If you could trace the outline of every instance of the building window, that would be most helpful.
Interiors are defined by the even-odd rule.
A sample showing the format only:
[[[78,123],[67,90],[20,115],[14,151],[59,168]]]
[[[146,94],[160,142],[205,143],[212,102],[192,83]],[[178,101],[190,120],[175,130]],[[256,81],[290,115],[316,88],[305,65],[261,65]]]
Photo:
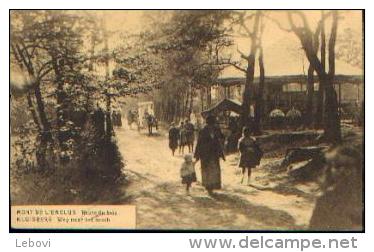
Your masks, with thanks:
[[[319,83],[314,83],[314,91],[318,91],[319,89]]]
[[[298,83],[286,83],[288,84],[283,84],[282,89],[283,92],[302,92],[306,90],[306,86],[302,84]]]
[[[214,99],[218,98],[218,88],[214,86],[212,86],[211,89],[211,98]]]

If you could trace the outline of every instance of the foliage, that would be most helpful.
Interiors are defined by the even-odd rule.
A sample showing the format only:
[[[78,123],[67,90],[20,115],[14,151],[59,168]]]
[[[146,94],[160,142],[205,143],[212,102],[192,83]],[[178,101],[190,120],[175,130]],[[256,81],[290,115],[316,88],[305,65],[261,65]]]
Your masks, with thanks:
[[[147,49],[146,53],[147,57],[155,57],[157,64],[162,67],[156,68],[158,83],[160,83],[160,91],[155,93],[154,97],[156,101],[156,114],[164,120],[169,121],[178,120],[184,117],[188,117],[192,110],[194,97],[198,89],[210,88],[211,84],[216,82],[220,72],[227,66],[223,61],[227,60],[222,53],[223,49],[232,45],[232,41],[229,34],[229,29],[224,24],[231,12],[227,11],[174,11],[165,19],[153,21],[152,29],[145,32],[142,40]]]
[[[275,109],[271,111],[269,115],[269,117],[273,118],[280,117],[285,117],[285,116],[284,112],[279,109]]]
[[[102,132],[105,122],[105,114],[96,121],[95,115],[100,111],[107,96],[109,84],[93,69],[93,65],[100,65],[106,55],[95,54],[95,47],[90,48],[87,44],[99,45],[102,41],[103,32],[96,30],[101,26],[91,16],[69,11],[11,11],[11,68],[15,77],[19,76],[24,77],[12,82],[12,121],[24,116],[16,112],[19,108],[28,109],[32,115],[31,122],[23,126],[15,123],[12,147],[11,180],[17,181],[12,191],[12,198],[20,203],[61,203],[88,202],[103,198],[99,191],[115,192],[114,187],[121,181],[123,164],[121,156],[115,143]],[[91,165],[90,170],[86,169],[87,165]]]
[[[341,60],[355,67],[362,68],[363,64],[363,55],[362,48],[363,44],[362,37],[356,32],[350,28],[347,28],[341,32],[337,39],[337,46],[336,55],[337,59]]]

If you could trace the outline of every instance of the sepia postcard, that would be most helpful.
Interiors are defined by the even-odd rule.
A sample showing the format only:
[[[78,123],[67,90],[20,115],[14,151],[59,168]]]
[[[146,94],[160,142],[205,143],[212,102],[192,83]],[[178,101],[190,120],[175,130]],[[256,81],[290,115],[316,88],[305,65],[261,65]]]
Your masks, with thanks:
[[[365,121],[364,68],[364,10],[67,10],[14,10],[9,11],[10,25],[10,221],[10,232],[78,231],[118,232],[191,232],[238,231],[361,232],[365,231],[364,214],[364,134]]]

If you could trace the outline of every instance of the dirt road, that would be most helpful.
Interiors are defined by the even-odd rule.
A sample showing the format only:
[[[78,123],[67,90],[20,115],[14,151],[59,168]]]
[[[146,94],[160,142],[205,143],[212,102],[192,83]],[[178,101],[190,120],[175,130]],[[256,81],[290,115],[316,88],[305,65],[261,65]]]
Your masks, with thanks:
[[[184,186],[180,183],[179,170],[182,159],[181,155],[172,156],[168,146],[167,138],[165,134],[149,137],[143,132],[139,133],[135,130],[125,129],[117,129],[116,134],[119,147],[126,162],[126,174],[131,183],[124,189],[131,199],[131,203],[137,205],[137,227],[143,229],[220,229],[273,230],[306,229],[313,210],[317,189],[316,184],[291,185],[286,178],[287,174],[281,173],[274,174],[271,169],[280,160],[264,159],[259,167],[252,174],[252,186],[240,184],[241,176],[236,168],[238,154],[229,155],[225,162],[221,161],[223,190],[217,191],[217,196],[211,198],[205,191],[199,182],[193,184],[190,196],[186,195]],[[197,177],[200,182],[200,163],[196,167]]]

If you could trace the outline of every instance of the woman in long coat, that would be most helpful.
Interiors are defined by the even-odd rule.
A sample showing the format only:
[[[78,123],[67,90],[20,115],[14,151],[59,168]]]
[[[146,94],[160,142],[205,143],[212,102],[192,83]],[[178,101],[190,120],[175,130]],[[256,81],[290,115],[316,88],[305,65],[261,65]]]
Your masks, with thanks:
[[[185,126],[183,121],[182,121],[179,128],[179,154],[184,154],[184,148],[186,144],[187,146],[187,138]]]
[[[215,116],[208,116],[206,120],[206,125],[201,131],[200,130],[195,152],[195,157],[197,161],[200,160],[201,164],[202,181],[202,185],[205,187],[209,194],[212,194],[213,190],[221,188],[221,175],[219,159],[221,158],[225,160],[221,144],[221,138],[222,134],[219,128],[215,124]]]
[[[176,124],[172,123],[170,128],[169,131],[169,147],[172,151],[172,155],[174,156],[175,151],[178,147],[179,133],[179,129],[174,125]]]
[[[195,138],[194,125],[187,119],[185,122],[186,140],[186,141],[188,148],[189,152],[193,152],[194,150],[194,144]]]

